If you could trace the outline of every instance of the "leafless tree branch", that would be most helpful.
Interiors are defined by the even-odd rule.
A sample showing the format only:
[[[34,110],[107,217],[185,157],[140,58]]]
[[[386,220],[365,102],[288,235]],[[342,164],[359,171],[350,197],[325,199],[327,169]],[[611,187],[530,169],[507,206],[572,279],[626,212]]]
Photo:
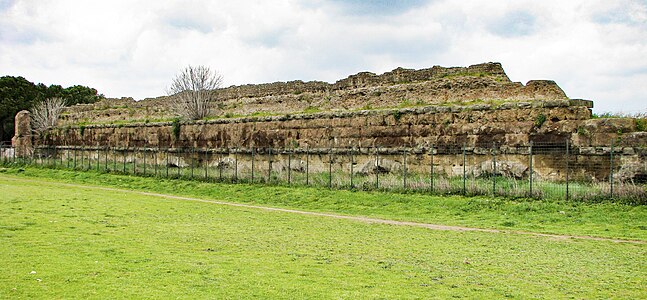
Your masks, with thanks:
[[[54,98],[49,98],[35,104],[31,109],[31,113],[32,129],[38,132],[41,132],[50,127],[55,126],[62,111],[65,106],[65,100],[61,98],[56,97]]]
[[[213,100],[214,90],[221,87],[223,79],[219,73],[204,66],[188,66],[179,74],[173,79],[172,83],[167,92],[171,99],[171,105],[174,110],[184,118],[192,120],[199,120],[209,115],[210,111],[209,103]]]

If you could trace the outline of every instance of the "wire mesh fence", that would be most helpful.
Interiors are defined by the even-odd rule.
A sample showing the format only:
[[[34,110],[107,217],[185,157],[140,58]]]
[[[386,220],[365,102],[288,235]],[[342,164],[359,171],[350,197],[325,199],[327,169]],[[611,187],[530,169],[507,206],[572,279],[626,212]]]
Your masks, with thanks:
[[[49,167],[174,178],[182,178],[224,182],[256,183],[323,187],[337,189],[412,191],[437,194],[483,195],[591,201],[613,199],[643,204],[647,202],[647,148],[643,145],[628,147],[575,147],[565,143],[538,143],[517,147],[502,145],[431,145],[413,148],[352,147],[342,148],[278,148],[264,147],[242,148],[129,148],[90,146],[37,146],[29,157],[18,158],[11,147],[0,147],[2,164],[31,164]]]

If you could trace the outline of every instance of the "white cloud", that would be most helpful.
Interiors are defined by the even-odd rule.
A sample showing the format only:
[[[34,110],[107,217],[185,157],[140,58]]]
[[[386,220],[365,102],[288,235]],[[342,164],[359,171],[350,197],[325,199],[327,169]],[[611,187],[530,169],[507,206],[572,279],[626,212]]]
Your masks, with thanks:
[[[208,65],[222,71],[227,84],[256,83],[295,79],[333,81],[359,71],[384,72],[397,67],[424,68],[436,65],[452,66],[494,61],[502,62],[512,80],[525,82],[532,79],[555,79],[570,97],[596,100],[596,111],[647,112],[647,58],[647,4],[639,0],[603,1],[481,1],[417,0],[400,2],[319,0],[306,3],[294,0],[217,2],[213,1],[45,1],[25,0],[0,2],[0,70],[9,75],[21,75],[32,81],[65,85],[82,84],[94,87],[109,96],[152,97],[162,95],[174,73],[189,63]]]

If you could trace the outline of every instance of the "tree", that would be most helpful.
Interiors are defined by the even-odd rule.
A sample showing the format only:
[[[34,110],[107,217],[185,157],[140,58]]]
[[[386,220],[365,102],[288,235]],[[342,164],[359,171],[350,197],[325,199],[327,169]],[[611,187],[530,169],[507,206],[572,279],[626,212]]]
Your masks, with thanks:
[[[66,101],[66,105],[71,106],[77,104],[87,104],[94,103],[104,98],[104,94],[98,94],[97,90],[93,88],[88,87],[79,85],[76,85],[63,89],[62,94],[56,96],[63,97]]]
[[[209,103],[213,100],[215,90],[221,87],[223,79],[219,73],[204,66],[188,66],[179,74],[174,78],[171,85],[168,90],[168,95],[171,96],[171,107],[184,118],[191,120],[199,120],[209,115],[210,109]]]
[[[24,110],[29,108],[34,100],[38,99],[39,93],[35,85],[31,82],[22,77],[6,76],[2,76],[0,80],[0,141],[9,141],[13,135],[14,131],[14,118],[17,112]]]
[[[93,103],[104,98],[103,94],[98,94],[96,89],[88,87],[77,85],[65,88],[59,85],[53,85],[47,86],[41,83],[35,84],[22,77],[8,76],[2,76],[0,79],[0,142],[9,141],[13,135],[14,129],[14,117],[18,111],[29,109],[37,103],[49,98],[64,98],[67,105],[72,105],[80,103]]]
[[[65,106],[65,100],[56,96],[55,98],[49,98],[42,101],[36,103],[31,109],[32,129],[38,132],[41,132],[50,127],[55,126],[62,111]]]

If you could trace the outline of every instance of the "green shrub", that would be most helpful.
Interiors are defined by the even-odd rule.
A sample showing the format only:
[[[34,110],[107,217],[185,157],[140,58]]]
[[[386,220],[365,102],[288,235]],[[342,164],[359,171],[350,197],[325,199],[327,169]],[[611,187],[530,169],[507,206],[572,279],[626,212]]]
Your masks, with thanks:
[[[175,139],[178,140],[180,136],[181,128],[180,118],[175,118],[172,122],[172,133]]]
[[[402,116],[402,112],[398,110],[397,110],[392,113],[392,114],[396,122],[399,122]]]
[[[538,128],[542,126],[545,122],[547,119],[545,115],[544,114],[540,114],[536,117],[535,122],[535,126]]]
[[[647,119],[640,119],[640,118],[635,120],[636,130],[639,131],[647,131]]]

